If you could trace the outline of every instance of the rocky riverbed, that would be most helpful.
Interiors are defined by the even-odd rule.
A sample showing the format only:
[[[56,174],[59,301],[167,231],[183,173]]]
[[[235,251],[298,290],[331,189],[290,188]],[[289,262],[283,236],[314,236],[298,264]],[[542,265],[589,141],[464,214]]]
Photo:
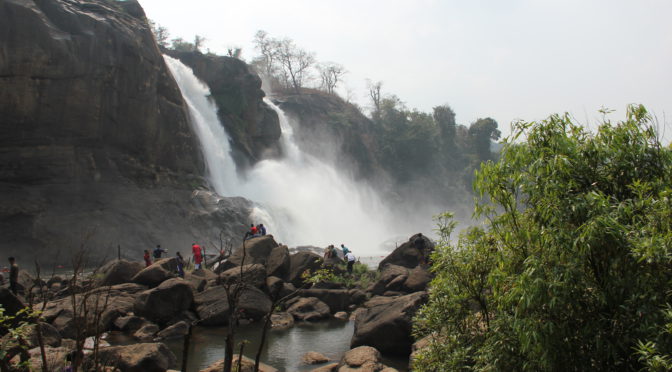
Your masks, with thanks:
[[[267,316],[275,332],[306,323],[352,322],[349,346],[352,350],[335,350],[328,356],[312,351],[309,343],[302,352],[302,364],[315,366],[314,371],[395,371],[383,363],[383,355],[408,359],[415,341],[411,334],[413,315],[427,299],[426,286],[432,278],[426,266],[420,264],[434,247],[424,236],[413,236],[382,261],[376,272],[358,273],[361,277],[344,280],[338,256],[327,260],[312,252],[299,252],[290,255],[287,247],[277,243],[271,235],[248,240],[228,257],[220,257],[206,268],[187,272],[185,278],[177,277],[175,257],[162,259],[147,267],[139,263],[122,260],[111,261],[88,275],[79,277],[36,279],[23,272],[20,278],[23,294],[16,298],[5,288],[0,288],[0,303],[10,315],[31,304],[33,309],[41,311],[39,318],[26,318],[27,322],[38,323],[50,369],[56,370],[74,350],[83,350],[83,367],[92,368],[95,363],[114,366],[121,371],[162,371],[179,368],[176,352],[181,353],[180,343],[186,341],[198,343],[198,335],[209,329],[227,329],[233,321],[240,332],[237,342],[255,330],[260,334]],[[36,327],[32,326],[23,343],[32,366],[39,369],[42,361]],[[109,340],[123,345],[111,346],[99,336],[111,334]],[[290,366],[265,366],[268,371]],[[225,337],[219,330],[221,343]]]

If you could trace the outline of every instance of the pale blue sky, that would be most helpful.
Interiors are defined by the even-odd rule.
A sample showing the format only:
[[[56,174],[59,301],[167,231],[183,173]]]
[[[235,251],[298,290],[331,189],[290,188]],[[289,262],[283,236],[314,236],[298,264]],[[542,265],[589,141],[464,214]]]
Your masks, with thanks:
[[[405,1],[341,0],[226,1],[204,0],[140,0],[149,18],[168,28],[172,36],[191,40],[195,34],[207,37],[206,48],[223,54],[229,46],[243,46],[243,58],[250,60],[256,53],[251,42],[256,31],[262,29],[275,37],[290,37],[302,48],[315,52],[317,60],[341,63],[349,72],[345,83],[353,93],[355,102],[366,105],[365,79],[382,80],[384,92],[395,94],[410,107],[426,111],[437,105],[447,103],[456,111],[458,123],[467,125],[479,117],[491,116],[497,120],[505,133],[513,119],[540,120],[552,113],[569,111],[581,122],[594,122],[601,116],[596,111],[603,106],[614,109],[613,119],[622,119],[626,103],[643,103],[663,121],[672,122],[672,0],[611,1],[571,0],[454,1],[424,0]],[[672,126],[665,136],[672,138]]]

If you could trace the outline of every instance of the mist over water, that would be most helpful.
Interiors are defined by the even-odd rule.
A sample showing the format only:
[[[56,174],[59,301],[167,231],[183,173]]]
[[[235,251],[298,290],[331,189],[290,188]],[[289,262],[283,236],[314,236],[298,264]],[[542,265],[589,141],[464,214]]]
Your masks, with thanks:
[[[174,76],[188,104],[193,126],[200,141],[208,169],[207,177],[215,192],[223,196],[242,196],[256,203],[251,217],[255,223],[263,223],[278,241],[290,246],[311,245],[321,247],[344,244],[353,250],[356,255],[375,255],[383,252],[382,244],[394,237],[407,234],[394,228],[391,222],[392,214],[371,187],[355,181],[345,172],[339,172],[334,166],[303,152],[295,143],[291,124],[284,112],[270,101],[266,101],[278,114],[282,130],[281,145],[284,156],[280,159],[269,159],[258,162],[253,168],[239,176],[230,153],[229,138],[217,116],[217,107],[207,98],[210,94],[208,87],[196,78],[190,68],[173,58],[165,56],[167,64]]]

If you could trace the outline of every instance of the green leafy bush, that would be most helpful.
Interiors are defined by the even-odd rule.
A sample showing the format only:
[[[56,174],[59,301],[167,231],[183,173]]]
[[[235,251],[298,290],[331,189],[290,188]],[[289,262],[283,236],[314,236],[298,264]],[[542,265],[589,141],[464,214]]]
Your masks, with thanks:
[[[478,196],[476,214],[488,221],[483,228],[472,228],[463,233],[455,245],[449,241],[450,227],[442,230],[442,241],[434,256],[436,277],[431,284],[430,300],[416,318],[416,337],[429,336],[429,346],[419,352],[414,362],[414,370],[429,371],[466,369],[483,371],[504,370],[532,371],[637,370],[647,366],[648,357],[669,355],[672,345],[669,335],[660,330],[667,324],[664,309],[670,301],[672,223],[671,152],[661,145],[651,124],[651,118],[642,106],[630,106],[625,121],[615,124],[605,121],[593,135],[567,117],[555,115],[540,123],[515,123],[511,138],[507,139],[498,162],[487,162],[476,172],[474,188]]]

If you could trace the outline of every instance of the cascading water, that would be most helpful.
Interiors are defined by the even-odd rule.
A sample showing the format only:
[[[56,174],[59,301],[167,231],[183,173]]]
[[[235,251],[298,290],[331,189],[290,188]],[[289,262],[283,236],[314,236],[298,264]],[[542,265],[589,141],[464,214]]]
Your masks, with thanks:
[[[219,121],[215,104],[209,99],[210,91],[207,85],[197,79],[191,69],[178,60],[164,55],[165,60],[176,81],[189,108],[192,124],[201,144],[204,157],[207,165],[208,179],[215,191],[222,196],[231,196],[226,193],[237,188],[237,178],[235,164],[231,156],[229,138]]]
[[[215,105],[208,99],[209,89],[193,75],[193,71],[178,60],[165,56],[166,61],[188,103],[193,125],[201,144],[208,169],[208,178],[215,191],[222,196],[242,196],[258,204],[251,216],[255,223],[264,223],[277,240],[290,246],[311,245],[323,247],[330,244],[344,244],[354,250],[359,255],[379,254],[381,243],[396,234],[386,222],[387,212],[377,196],[369,187],[359,184],[340,173],[332,166],[301,151],[294,141],[291,126],[285,113],[270,101],[266,101],[278,114],[282,131],[281,145],[285,156],[281,159],[270,159],[259,162],[242,177],[238,176],[230,152],[229,138],[217,117]]]

